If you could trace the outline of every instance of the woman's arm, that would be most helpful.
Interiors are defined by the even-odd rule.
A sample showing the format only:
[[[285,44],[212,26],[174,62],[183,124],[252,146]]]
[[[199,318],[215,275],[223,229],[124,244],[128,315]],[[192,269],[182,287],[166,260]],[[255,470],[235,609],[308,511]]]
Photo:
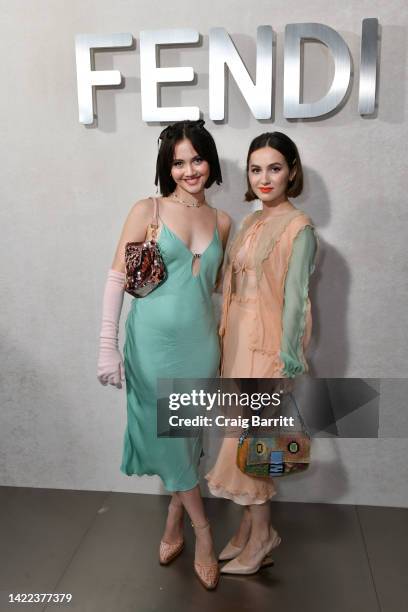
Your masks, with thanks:
[[[125,273],[125,246],[127,242],[140,242],[145,239],[148,226],[151,222],[153,217],[153,203],[152,199],[148,198],[135,203],[130,211],[125,221],[113,261],[112,269]]]
[[[282,342],[280,356],[284,364],[283,377],[293,377],[305,371],[305,365],[301,357],[302,353],[302,340],[304,331],[309,284],[309,278],[313,271],[317,247],[317,243],[314,231],[311,226],[306,226],[295,238],[285,281],[284,304],[282,318]]]
[[[226,248],[231,228],[231,217],[223,211],[219,210],[217,212],[217,225],[220,238],[223,248],[224,253],[225,255]],[[216,281],[215,290],[221,292],[222,282],[222,278],[223,262],[221,262]]]
[[[127,242],[144,240],[149,222],[150,224],[154,203],[150,200],[142,200],[133,206],[125,222],[111,268],[108,273],[104,291],[98,360],[97,367],[97,376],[102,385],[111,384],[121,389],[124,378],[124,366],[118,343],[119,323],[123,303],[125,276],[125,246]]]
[[[223,246],[224,252],[226,247],[231,227],[231,218],[225,211],[217,210],[217,225],[220,237]]]

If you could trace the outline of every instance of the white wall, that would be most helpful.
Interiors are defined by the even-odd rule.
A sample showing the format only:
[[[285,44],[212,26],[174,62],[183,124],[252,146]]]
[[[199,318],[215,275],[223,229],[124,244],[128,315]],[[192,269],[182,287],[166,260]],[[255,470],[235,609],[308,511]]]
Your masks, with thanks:
[[[322,255],[313,288],[315,327],[312,367],[316,377],[407,377],[407,269],[406,258],[407,206],[404,177],[407,135],[406,50],[407,14],[404,0],[386,2],[350,1],[330,6],[323,0],[251,3],[244,0],[194,3],[177,0],[121,1],[1,0],[2,81],[1,114],[2,342],[0,440],[0,482],[4,485],[153,492],[161,491],[158,479],[128,478],[119,472],[125,416],[125,392],[99,386],[95,373],[103,287],[123,221],[133,201],[153,193],[154,164],[160,125],[145,125],[141,119],[139,67],[139,30],[166,27],[195,27],[203,36],[202,46],[161,51],[163,65],[194,65],[198,80],[195,86],[165,88],[161,104],[198,104],[216,140],[223,165],[224,186],[210,191],[211,203],[230,212],[238,224],[248,210],[242,199],[244,183],[243,166],[248,144],[255,135],[268,130],[284,130],[299,145],[306,171],[306,189],[298,203],[314,218],[321,239]],[[406,442],[383,403],[381,418],[387,438],[376,440],[317,440],[311,474],[282,483],[280,499],[408,506]],[[290,122],[282,118],[283,30],[288,22],[317,21],[332,26],[345,38],[354,59],[354,83],[348,102],[338,114],[320,121]],[[234,82],[230,82],[228,122],[214,124],[208,118],[208,29],[223,25],[232,36],[251,69],[255,66],[255,28],[263,23],[272,25],[277,35],[275,121],[258,123],[251,115]],[[137,42],[135,51],[98,53],[96,69],[119,69],[127,80],[123,89],[98,91],[98,127],[88,129],[78,123],[74,36],[83,33],[132,32]],[[377,118],[361,118],[357,111],[358,72],[361,19],[376,16],[382,25],[381,78]],[[330,66],[323,48],[316,44],[306,47],[306,96],[319,97],[330,79]],[[402,400],[395,409],[397,419],[407,410]],[[216,448],[211,446],[205,465],[212,464]],[[122,331],[130,300],[127,296],[122,319]]]

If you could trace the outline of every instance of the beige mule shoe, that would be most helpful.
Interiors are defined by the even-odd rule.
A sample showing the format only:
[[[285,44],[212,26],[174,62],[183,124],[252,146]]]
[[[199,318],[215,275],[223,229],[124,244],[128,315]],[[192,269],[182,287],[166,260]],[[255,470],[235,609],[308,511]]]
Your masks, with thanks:
[[[226,574],[251,575],[256,573],[263,567],[267,567],[273,564],[273,561],[271,557],[271,553],[281,542],[280,536],[275,532],[273,537],[266,547],[267,551],[266,553],[259,563],[252,566],[247,566],[241,563],[238,558],[234,558],[221,568],[221,573]]]
[[[231,542],[228,542],[226,546],[224,548],[220,553],[218,557],[219,561],[227,561],[233,559],[239,555],[242,551],[244,549],[245,545],[241,546],[236,546],[231,544]]]

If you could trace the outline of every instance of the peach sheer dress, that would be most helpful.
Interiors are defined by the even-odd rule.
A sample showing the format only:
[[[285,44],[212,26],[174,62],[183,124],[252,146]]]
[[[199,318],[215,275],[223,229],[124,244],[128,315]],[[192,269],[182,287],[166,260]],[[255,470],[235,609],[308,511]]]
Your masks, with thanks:
[[[222,376],[228,378],[257,378],[268,377],[267,373],[270,368],[270,356],[249,349],[250,343],[250,331],[253,327],[256,316],[257,284],[254,257],[254,249],[260,228],[270,220],[258,220],[249,228],[243,243],[232,264],[235,288],[231,298],[223,343],[223,357]],[[272,479],[252,478],[241,472],[236,465],[237,437],[224,437],[214,468],[206,476],[211,493],[215,496],[230,499],[239,505],[261,504],[270,499],[277,492]]]

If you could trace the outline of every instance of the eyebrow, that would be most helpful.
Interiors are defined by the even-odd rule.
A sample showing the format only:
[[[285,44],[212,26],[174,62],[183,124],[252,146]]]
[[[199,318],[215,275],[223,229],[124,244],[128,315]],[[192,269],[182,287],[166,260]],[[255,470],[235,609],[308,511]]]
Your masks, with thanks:
[[[186,160],[180,157],[173,157],[173,161],[186,161]],[[203,156],[198,153],[196,154],[198,155],[193,155],[195,156],[191,158],[191,161],[195,159],[197,159],[197,157],[201,157]]]
[[[270,164],[268,164],[268,168],[269,167],[277,165],[281,166],[283,164],[280,162],[274,162]],[[252,163],[250,165],[251,168],[260,168],[260,165]]]

